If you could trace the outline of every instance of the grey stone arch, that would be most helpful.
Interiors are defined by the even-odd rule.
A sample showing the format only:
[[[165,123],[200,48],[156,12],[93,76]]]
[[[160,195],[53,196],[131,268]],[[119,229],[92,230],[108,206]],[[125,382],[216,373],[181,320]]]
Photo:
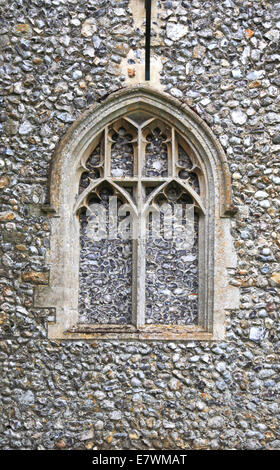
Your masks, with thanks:
[[[48,338],[73,339],[102,339],[111,338],[130,339],[215,340],[224,338],[226,310],[239,307],[239,293],[237,288],[229,285],[228,269],[236,266],[236,260],[230,232],[230,218],[234,211],[231,199],[231,180],[226,158],[220,145],[212,132],[200,117],[185,104],[170,96],[145,86],[140,85],[114,93],[102,102],[91,107],[71,126],[57,148],[53,157],[50,174],[48,199],[43,208],[49,215],[51,222],[51,239],[48,260],[50,267],[50,275],[49,286],[39,286],[35,294],[35,306],[56,309],[56,321],[48,323]],[[122,329],[120,326],[94,327],[81,328],[78,324],[78,303],[79,225],[74,209],[76,202],[81,171],[81,160],[86,161],[96,144],[96,140],[106,125],[130,113],[139,111],[151,114],[170,124],[185,140],[200,163],[203,181],[203,194],[205,209],[199,256],[201,278],[199,294],[201,298],[199,321],[199,326],[158,328],[148,327]]]

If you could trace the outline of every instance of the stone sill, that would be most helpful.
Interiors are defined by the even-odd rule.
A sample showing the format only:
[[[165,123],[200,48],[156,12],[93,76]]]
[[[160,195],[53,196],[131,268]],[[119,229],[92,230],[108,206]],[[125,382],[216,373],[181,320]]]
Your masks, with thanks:
[[[147,325],[137,328],[132,325],[102,325],[78,324],[64,332],[64,339],[115,340],[170,340],[172,341],[177,340],[181,341],[192,340],[201,340],[208,341],[213,340],[213,334],[204,330],[198,326],[184,326],[164,325],[160,324]]]

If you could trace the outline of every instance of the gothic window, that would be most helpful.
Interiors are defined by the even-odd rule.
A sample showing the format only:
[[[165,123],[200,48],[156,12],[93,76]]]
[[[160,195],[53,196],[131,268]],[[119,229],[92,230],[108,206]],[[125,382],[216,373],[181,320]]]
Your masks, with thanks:
[[[206,340],[223,338],[225,330],[225,311],[236,306],[238,302],[238,290],[229,285],[227,269],[236,265],[231,241],[229,216],[232,212],[229,170],[221,148],[208,128],[188,107],[171,98],[144,87],[137,87],[109,97],[104,103],[92,108],[73,125],[57,150],[54,158],[51,172],[49,201],[43,208],[51,216],[52,232],[49,255],[50,279],[48,287],[40,286],[35,293],[35,305],[55,308],[56,314],[49,326],[49,338],[137,339]]]
[[[151,114],[133,112],[106,126],[95,141],[95,145],[88,159],[81,162],[82,170],[76,207],[80,225],[79,302],[79,320],[81,324],[98,325],[107,324],[140,326],[149,325],[197,325],[198,321],[200,269],[198,247],[200,235],[200,222],[205,212],[203,197],[203,175],[198,160],[177,130]],[[110,237],[110,201],[113,209],[113,200],[116,206],[117,226],[124,222],[127,212],[131,212],[130,229],[136,236],[123,240],[116,227],[114,237]],[[95,216],[89,208],[98,206],[99,224],[103,232],[98,239],[92,237],[91,226]],[[193,223],[193,237],[188,241],[184,236],[183,223]],[[181,233],[175,234],[174,218],[177,210],[181,218]],[[157,234],[153,233],[151,223],[159,223]],[[171,233],[164,233],[164,224],[170,224]],[[193,210],[192,221],[186,218]]]

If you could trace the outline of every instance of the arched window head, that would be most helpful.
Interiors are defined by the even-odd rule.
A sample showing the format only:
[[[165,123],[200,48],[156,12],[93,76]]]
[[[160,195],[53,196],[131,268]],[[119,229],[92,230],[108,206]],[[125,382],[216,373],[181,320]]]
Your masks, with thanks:
[[[225,311],[238,305],[238,290],[228,284],[227,268],[235,265],[235,259],[231,243],[229,217],[232,212],[230,179],[226,161],[221,149],[211,132],[201,119],[186,106],[171,98],[142,86],[114,94],[103,103],[88,110],[71,128],[54,156],[50,184],[49,202],[44,209],[53,215],[50,260],[50,287],[39,287],[36,297],[37,305],[56,308],[56,322],[49,325],[49,338],[91,338],[207,340],[223,338],[225,330]]]

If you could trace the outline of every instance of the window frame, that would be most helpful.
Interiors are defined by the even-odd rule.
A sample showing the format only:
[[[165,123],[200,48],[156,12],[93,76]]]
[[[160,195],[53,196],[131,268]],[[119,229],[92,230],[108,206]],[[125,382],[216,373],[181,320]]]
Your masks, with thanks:
[[[73,124],[57,149],[53,159],[50,180],[49,202],[42,207],[51,219],[52,226],[51,247],[48,261],[50,265],[50,283],[48,287],[39,286],[35,294],[35,306],[56,308],[56,320],[49,323],[48,338],[73,339],[89,339],[192,340],[212,340],[224,338],[225,332],[225,311],[238,306],[238,288],[229,285],[227,268],[237,265],[230,234],[230,217],[234,212],[231,202],[231,187],[229,169],[223,152],[220,145],[207,125],[186,105],[169,96],[143,86],[139,86],[113,94],[103,103],[93,106]],[[178,132],[191,148],[195,156],[200,162],[204,180],[206,211],[200,222],[199,243],[200,286],[199,293],[199,316],[198,325],[111,325],[78,325],[78,317],[79,223],[74,209],[76,204],[75,197],[77,193],[81,172],[81,160],[86,161],[92,150],[100,133],[110,123],[128,114],[137,111],[146,112],[165,121]]]
[[[180,145],[192,161],[197,170],[201,170],[202,164],[195,155],[193,149],[187,147],[187,142],[179,135],[174,127],[168,125],[170,132],[169,148],[167,150],[167,175],[161,177],[144,175],[146,160],[146,144],[145,133],[152,127],[156,125],[164,125],[158,117],[150,115],[140,123],[133,120],[133,114],[128,113],[113,123],[108,123],[95,140],[95,145],[91,148],[92,153],[100,145],[100,162],[97,166],[102,173],[98,178],[91,179],[88,186],[78,194],[74,208],[73,214],[79,216],[79,212],[83,207],[87,207],[87,201],[91,194],[103,184],[106,183],[123,196],[130,207],[134,220],[134,226],[136,238],[133,242],[132,259],[133,266],[132,273],[132,313],[131,324],[138,328],[143,328],[146,324],[146,221],[151,204],[158,194],[170,184],[175,182],[194,200],[199,211],[199,240],[203,240],[198,247],[198,255],[204,246],[204,219],[207,209],[205,205],[206,195],[203,172],[199,171],[198,177],[201,194],[197,193],[188,182],[179,177],[180,169],[178,165]],[[112,144],[109,137],[111,127],[126,126],[134,128],[135,137],[133,161],[134,173],[130,176],[113,176],[111,167],[112,159]],[[200,265],[205,256],[201,256],[198,265],[199,293],[202,289],[205,267]],[[159,185],[147,198],[145,194],[145,187],[154,184]],[[78,164],[77,171],[81,171],[81,177],[86,168],[86,159],[82,159]],[[125,188],[129,185],[135,188],[135,202]],[[109,329],[111,324],[98,324],[98,328]],[[204,313],[199,311],[205,307],[201,301],[198,308],[201,319]],[[81,330],[81,321],[78,326]]]

